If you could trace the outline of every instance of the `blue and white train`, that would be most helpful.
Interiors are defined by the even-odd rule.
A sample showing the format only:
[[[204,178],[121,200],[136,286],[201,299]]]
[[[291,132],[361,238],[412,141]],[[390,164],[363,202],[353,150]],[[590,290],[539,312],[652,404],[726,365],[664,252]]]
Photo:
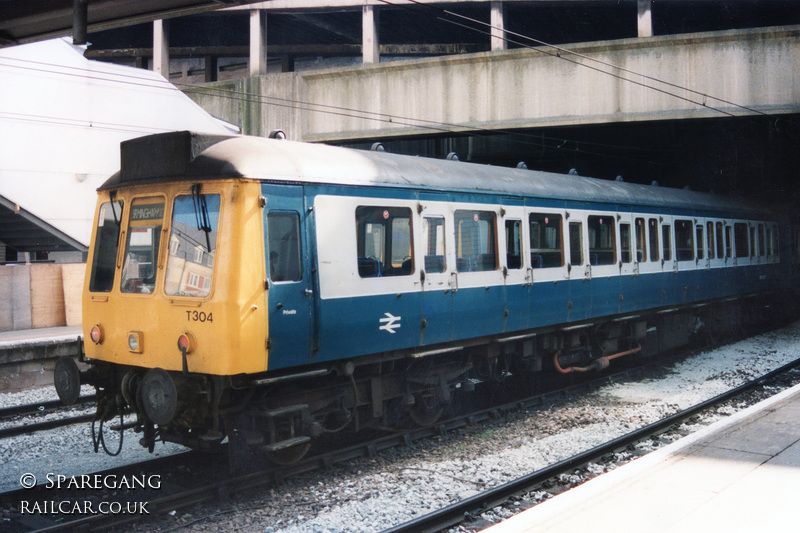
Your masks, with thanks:
[[[685,344],[694,332],[727,333],[758,317],[791,287],[790,228],[774,214],[739,201],[703,193],[549,173],[242,136],[217,137],[177,131],[122,143],[122,170],[101,187],[84,299],[87,373],[62,363],[55,373],[60,392],[69,400],[80,380],[97,384],[100,400],[99,421],[132,407],[148,447],[160,438],[198,447],[214,447],[224,439],[261,447],[275,459],[284,463],[301,457],[312,437],[345,429],[434,423],[453,399],[487,383],[604,368],[612,359],[632,354],[644,356]]]

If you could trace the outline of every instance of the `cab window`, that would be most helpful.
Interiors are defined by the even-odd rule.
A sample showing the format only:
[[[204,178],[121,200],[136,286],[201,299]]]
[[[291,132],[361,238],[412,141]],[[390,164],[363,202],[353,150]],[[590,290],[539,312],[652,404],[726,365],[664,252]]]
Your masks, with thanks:
[[[176,196],[173,208],[166,275],[165,292],[168,295],[194,297],[205,297],[210,294],[214,268],[220,206],[220,196],[215,194],[201,194],[197,192],[191,195]]]
[[[98,215],[89,288],[90,292],[110,292],[113,286],[120,234],[120,229],[123,206],[123,201],[102,203]]]
[[[130,211],[120,288],[122,293],[150,294],[154,291],[157,261],[163,222],[165,204],[163,198],[137,198],[132,202]]]

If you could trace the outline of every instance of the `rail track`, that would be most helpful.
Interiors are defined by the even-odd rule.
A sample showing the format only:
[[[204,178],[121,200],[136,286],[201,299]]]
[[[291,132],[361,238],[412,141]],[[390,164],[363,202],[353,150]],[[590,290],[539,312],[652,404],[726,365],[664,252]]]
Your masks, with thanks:
[[[275,485],[289,478],[313,471],[329,469],[336,464],[348,462],[358,458],[373,457],[382,450],[411,445],[416,442],[461,428],[500,418],[505,412],[542,406],[559,398],[600,387],[610,382],[637,379],[648,371],[648,367],[634,367],[601,377],[488,408],[460,416],[453,416],[433,426],[398,432],[321,453],[314,453],[290,466],[271,466],[241,475],[226,475],[223,468],[210,469],[213,473],[197,477],[193,475],[186,477],[185,473],[209,469],[209,463],[219,464],[227,459],[227,454],[209,461],[207,454],[194,452],[137,463],[119,468],[90,474],[90,478],[113,476],[118,479],[135,473],[156,474],[171,481],[159,490],[138,491],[135,498],[147,500],[147,515],[121,514],[98,514],[80,517],[76,520],[60,521],[43,527],[40,519],[36,531],[102,531],[205,502],[220,500],[249,489]],[[20,501],[52,500],[55,493],[40,486],[31,490],[18,490],[0,495],[0,508],[20,509]],[[58,499],[85,498],[87,493],[75,495],[56,493]],[[109,494],[99,494],[92,490],[94,499],[108,498]]]
[[[99,514],[81,517],[76,521],[54,523],[38,531],[100,531],[168,513],[206,502],[225,500],[242,491],[273,485],[291,477],[322,469],[358,458],[373,457],[379,452],[393,447],[404,446],[460,428],[499,418],[503,413],[545,405],[557,398],[588,391],[612,382],[641,378],[641,374],[648,372],[648,368],[633,368],[590,381],[448,419],[437,425],[384,436],[328,452],[315,454],[291,466],[266,468],[240,475],[226,475],[217,468],[212,475],[199,473],[216,461],[209,461],[207,455],[191,452],[178,458],[172,456],[103,472],[102,476],[126,476],[133,472],[157,474],[167,481],[159,490],[137,491],[125,497],[147,500],[147,514]],[[770,382],[789,370],[800,366],[800,359],[752,381],[652,424],[543,469],[523,476],[518,479],[388,530],[392,533],[426,531],[442,531],[466,521],[521,494],[528,492],[562,474],[659,433],[695,415]],[[18,508],[18,504],[8,504],[15,499],[53,498],[52,492],[18,491],[1,496],[5,507]],[[188,477],[176,471],[194,473]],[[98,498],[109,497],[93,493]],[[71,496],[58,494],[59,498]]]
[[[79,397],[75,405],[67,407],[58,400],[49,401],[9,407],[0,409],[0,424],[11,423],[19,419],[39,418],[45,415],[60,412],[68,413],[78,408],[92,404],[96,399],[95,394]],[[83,414],[75,416],[66,416],[62,418],[47,420],[39,422],[32,422],[28,419],[22,424],[4,427],[0,427],[0,440],[23,434],[28,434],[93,420],[93,414]]]
[[[474,521],[478,516],[504,504],[511,499],[535,490],[546,483],[585,465],[624,449],[635,443],[649,439],[664,432],[705,411],[717,407],[767,384],[791,370],[800,367],[800,358],[771,372],[719,395],[581,453],[539,470],[522,476],[512,481],[470,497],[408,522],[387,529],[382,533],[434,533],[444,531],[459,525]]]

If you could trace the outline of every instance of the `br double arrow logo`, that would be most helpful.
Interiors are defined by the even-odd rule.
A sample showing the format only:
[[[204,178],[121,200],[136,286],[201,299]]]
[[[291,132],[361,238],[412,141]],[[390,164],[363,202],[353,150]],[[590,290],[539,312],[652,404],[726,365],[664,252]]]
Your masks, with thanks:
[[[398,329],[401,327],[400,320],[401,322],[401,317],[393,315],[389,313],[385,313],[384,318],[380,318],[379,321],[381,324],[378,329],[387,331],[392,334],[396,333],[396,329]]]

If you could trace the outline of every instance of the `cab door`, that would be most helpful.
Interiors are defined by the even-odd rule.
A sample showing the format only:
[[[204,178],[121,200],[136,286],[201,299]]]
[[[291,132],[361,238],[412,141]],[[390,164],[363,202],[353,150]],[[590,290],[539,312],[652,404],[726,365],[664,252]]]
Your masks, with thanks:
[[[262,184],[262,194],[266,200],[264,212],[264,244],[267,261],[268,311],[268,369],[274,369],[309,363],[313,352],[315,314],[314,309],[315,298],[307,229],[307,211],[304,206],[303,187],[297,186]]]

